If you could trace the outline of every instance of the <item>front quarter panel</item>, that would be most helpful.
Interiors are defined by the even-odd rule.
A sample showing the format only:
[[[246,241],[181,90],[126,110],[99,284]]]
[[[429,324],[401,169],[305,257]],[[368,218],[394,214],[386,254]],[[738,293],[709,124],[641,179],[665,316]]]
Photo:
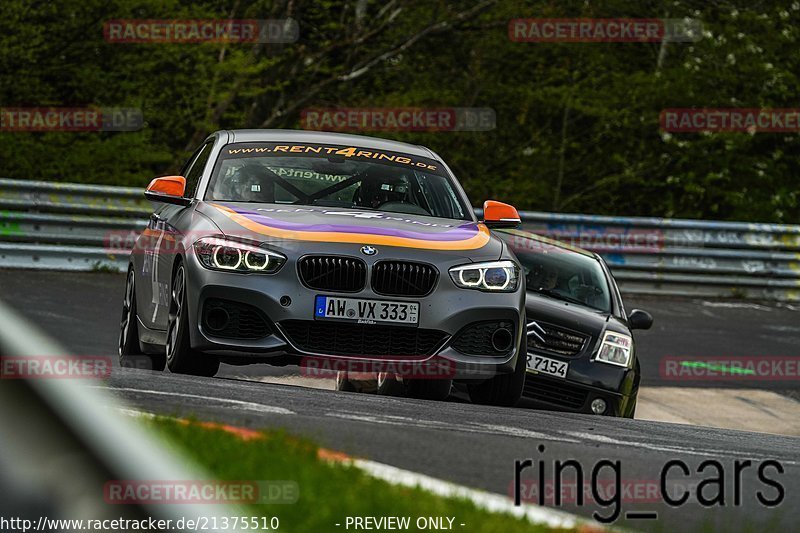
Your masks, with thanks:
[[[205,216],[196,211],[196,203],[187,207],[164,205],[155,211],[135,250],[139,252],[132,254],[132,264],[137,277],[137,307],[140,321],[148,328],[158,330],[166,330],[167,326],[172,276],[177,260],[191,253],[191,246],[199,237],[220,234],[219,228]]]

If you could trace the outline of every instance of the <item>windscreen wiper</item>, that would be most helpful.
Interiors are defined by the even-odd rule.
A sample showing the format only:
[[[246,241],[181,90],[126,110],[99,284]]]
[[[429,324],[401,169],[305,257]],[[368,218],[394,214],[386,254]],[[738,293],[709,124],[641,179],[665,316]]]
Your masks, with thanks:
[[[532,291],[556,299],[569,302],[578,304],[583,306],[587,306],[589,305],[585,302],[576,298],[566,295],[558,291],[551,289],[539,288]]]

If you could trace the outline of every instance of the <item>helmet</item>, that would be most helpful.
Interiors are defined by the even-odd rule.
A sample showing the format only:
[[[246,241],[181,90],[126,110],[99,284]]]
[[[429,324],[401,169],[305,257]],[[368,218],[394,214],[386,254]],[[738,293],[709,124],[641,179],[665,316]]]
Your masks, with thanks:
[[[273,178],[268,170],[261,165],[256,163],[246,163],[235,171],[230,178],[224,181],[224,186],[221,192],[224,197],[234,201],[251,202],[274,202],[274,193]]]
[[[410,188],[407,178],[401,173],[390,167],[382,165],[371,168],[362,180],[354,196],[354,204],[370,208],[376,208],[388,202],[403,202],[407,201]]]

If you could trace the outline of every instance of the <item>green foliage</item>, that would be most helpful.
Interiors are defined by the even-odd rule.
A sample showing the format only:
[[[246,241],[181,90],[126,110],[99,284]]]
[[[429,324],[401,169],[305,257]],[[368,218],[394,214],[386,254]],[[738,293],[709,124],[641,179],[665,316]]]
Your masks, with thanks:
[[[455,170],[476,206],[489,196],[529,209],[623,215],[643,215],[798,223],[800,219],[799,167],[800,137],[795,133],[748,133],[667,134],[659,130],[659,114],[663,108],[692,107],[797,108],[800,3],[793,1],[759,3],[731,0],[710,3],[698,0],[585,2],[432,0],[287,1],[157,0],[63,0],[52,4],[7,0],[0,4],[0,107],[59,106],[135,107],[142,109],[146,126],[139,132],[66,133],[0,133],[0,176],[12,178],[145,185],[152,176],[176,171],[190,152],[209,132],[224,128],[300,128],[300,112],[307,107],[490,107],[496,111],[497,128],[489,132],[376,132],[372,134],[430,146]],[[299,22],[300,40],[291,44],[114,44],[103,40],[103,23],[109,19],[282,18],[290,16]],[[519,43],[508,39],[508,20],[529,17],[575,17],[696,18],[704,23],[703,39],[691,43]]]

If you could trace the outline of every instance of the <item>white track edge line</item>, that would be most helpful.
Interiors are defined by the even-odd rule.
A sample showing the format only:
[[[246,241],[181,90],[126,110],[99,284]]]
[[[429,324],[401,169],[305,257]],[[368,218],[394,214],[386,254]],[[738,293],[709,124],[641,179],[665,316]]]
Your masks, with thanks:
[[[546,507],[527,504],[516,506],[508,497],[471,488],[381,463],[365,459],[353,459],[345,462],[361,470],[372,477],[383,480],[389,484],[421,489],[441,497],[466,499],[482,510],[492,513],[508,514],[518,518],[526,518],[530,523],[546,525],[553,528],[573,529],[581,525],[589,525],[599,531],[605,529],[598,524],[563,511],[554,510]]]

